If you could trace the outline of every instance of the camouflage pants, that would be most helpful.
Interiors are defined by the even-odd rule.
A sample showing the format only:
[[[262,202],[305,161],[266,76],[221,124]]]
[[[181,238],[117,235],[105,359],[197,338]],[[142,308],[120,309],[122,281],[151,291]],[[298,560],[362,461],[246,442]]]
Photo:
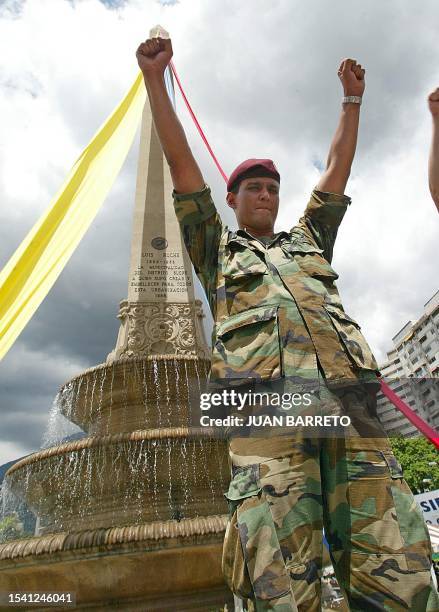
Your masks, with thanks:
[[[272,610],[278,612],[313,612],[321,609],[322,533],[324,529],[337,579],[353,612],[410,610],[416,612],[439,610],[439,600],[430,575],[432,551],[426,524],[409,488],[403,478],[402,471],[377,420],[377,437],[343,436],[309,438],[297,432],[292,436],[239,440],[233,441],[232,464],[232,478],[227,495],[231,517],[225,536],[223,552],[223,572],[232,591],[241,598],[253,600],[256,611]]]

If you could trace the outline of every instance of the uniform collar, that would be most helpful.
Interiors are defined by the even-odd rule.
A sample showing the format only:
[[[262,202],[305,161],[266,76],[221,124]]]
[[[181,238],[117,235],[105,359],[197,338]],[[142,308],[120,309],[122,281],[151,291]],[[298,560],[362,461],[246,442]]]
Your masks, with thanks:
[[[247,246],[248,241],[257,241],[260,245],[261,243],[258,238],[253,236],[248,231],[241,229],[236,230],[238,231],[231,231],[228,239],[228,243],[235,242]],[[288,238],[289,234],[285,231],[281,231],[274,234],[272,238],[268,244],[263,246],[271,247],[281,238]]]

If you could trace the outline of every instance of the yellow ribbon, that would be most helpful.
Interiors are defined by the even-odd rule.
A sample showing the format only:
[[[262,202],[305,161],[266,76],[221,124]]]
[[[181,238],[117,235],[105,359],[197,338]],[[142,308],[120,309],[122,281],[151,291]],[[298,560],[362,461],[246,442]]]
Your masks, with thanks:
[[[0,273],[0,360],[5,355],[37,309],[53,285],[93,220],[116,179],[133,141],[142,114],[146,92],[143,82],[143,76],[140,71],[138,76],[124,99],[96,134],[75,163],[66,180],[44,213],[31,230]]]

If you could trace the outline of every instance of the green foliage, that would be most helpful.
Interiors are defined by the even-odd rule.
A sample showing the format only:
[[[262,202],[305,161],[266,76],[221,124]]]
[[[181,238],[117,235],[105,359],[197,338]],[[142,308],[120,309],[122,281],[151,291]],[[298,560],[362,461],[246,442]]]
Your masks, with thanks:
[[[0,543],[6,542],[6,541],[19,538],[23,535],[23,525],[15,514],[7,515],[3,520],[0,521]]]
[[[404,472],[404,477],[414,494],[426,490],[432,490],[439,489],[439,454],[435,446],[424,437],[406,438],[400,436],[398,437],[390,438],[391,446],[396,457],[402,465]],[[430,479],[432,482],[423,483],[423,479]],[[436,462],[436,465],[429,465],[429,461],[431,463]]]

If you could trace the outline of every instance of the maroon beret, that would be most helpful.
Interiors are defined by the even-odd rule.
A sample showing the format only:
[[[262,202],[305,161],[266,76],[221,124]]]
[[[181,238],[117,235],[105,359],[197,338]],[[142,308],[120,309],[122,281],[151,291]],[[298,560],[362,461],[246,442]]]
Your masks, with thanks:
[[[253,177],[271,177],[280,182],[280,175],[273,161],[269,159],[247,159],[240,164],[234,169],[229,178],[227,184],[227,191],[230,192],[242,179]]]

